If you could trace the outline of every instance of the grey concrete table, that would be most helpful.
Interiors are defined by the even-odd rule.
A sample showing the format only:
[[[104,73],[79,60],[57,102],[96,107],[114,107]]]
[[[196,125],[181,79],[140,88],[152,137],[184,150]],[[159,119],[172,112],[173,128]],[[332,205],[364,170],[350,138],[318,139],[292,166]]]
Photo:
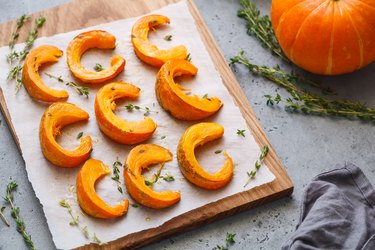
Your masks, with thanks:
[[[286,96],[285,92],[266,80],[251,75],[242,67],[236,67],[236,76],[269,138],[295,185],[295,190],[292,197],[279,200],[197,229],[179,235],[147,247],[144,249],[213,249],[216,245],[225,243],[226,232],[236,233],[236,242],[231,249],[277,249],[294,230],[299,217],[299,204],[305,187],[315,175],[333,168],[335,164],[350,161],[361,167],[372,183],[375,184],[375,169],[372,165],[375,161],[375,125],[355,121],[285,113],[284,109],[266,107],[264,95],[278,92]],[[0,196],[4,195],[6,185],[11,179],[16,180],[19,186],[14,202],[21,207],[21,214],[36,246],[39,249],[55,249],[54,245],[40,204],[33,191],[26,174],[24,163],[2,115],[0,115],[0,186]],[[244,22],[235,15],[240,6],[238,0],[195,0],[199,9],[227,60],[243,48],[251,59],[257,64],[274,66],[281,62],[260,46],[256,40],[246,34]],[[351,75],[336,77],[311,77],[332,87],[339,93],[339,97],[362,101],[375,107],[375,63],[368,67]],[[0,0],[0,23],[15,18],[24,13],[32,13],[67,1],[65,0]],[[22,249],[26,248],[12,221],[12,227],[8,228],[0,222],[0,249]],[[268,12],[271,0],[267,1],[255,1],[264,14]],[[290,65],[281,65],[290,70]],[[9,218],[9,208],[5,212]]]

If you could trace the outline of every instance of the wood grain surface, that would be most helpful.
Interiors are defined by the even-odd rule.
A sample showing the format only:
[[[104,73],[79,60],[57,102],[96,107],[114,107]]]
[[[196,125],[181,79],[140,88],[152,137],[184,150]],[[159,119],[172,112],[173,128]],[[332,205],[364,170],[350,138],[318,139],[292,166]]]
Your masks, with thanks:
[[[291,194],[293,190],[293,185],[261,126],[239,84],[220,51],[200,14],[192,0],[187,0],[188,6],[208,51],[216,68],[220,73],[224,83],[240,109],[252,134],[259,145],[269,145],[270,151],[265,161],[276,178],[273,182],[237,194],[209,204],[176,217],[158,227],[127,235],[100,247],[94,244],[87,245],[78,249],[131,249],[140,247],[165,238],[177,233],[192,229],[239,212]],[[74,1],[33,15],[33,18],[43,14],[47,20],[40,32],[40,36],[49,36],[116,20],[142,15],[179,0],[113,0],[109,1],[103,0],[74,0]],[[15,26],[15,21],[0,25],[0,45],[7,45],[12,32]],[[13,134],[14,139],[18,142],[4,99],[0,90],[0,101],[1,109]],[[20,35],[19,41],[23,41],[27,35],[25,31],[30,29],[32,24],[28,22]]]

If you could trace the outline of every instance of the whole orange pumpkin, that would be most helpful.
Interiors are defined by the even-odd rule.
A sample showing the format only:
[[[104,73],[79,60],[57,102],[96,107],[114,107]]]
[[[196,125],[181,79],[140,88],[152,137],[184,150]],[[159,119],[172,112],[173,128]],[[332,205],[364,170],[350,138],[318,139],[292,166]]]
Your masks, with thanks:
[[[375,0],[273,0],[271,10],[271,20],[274,31],[283,51],[290,60],[302,68],[308,71],[319,74],[334,75],[352,72],[361,68],[369,64],[375,60]]]

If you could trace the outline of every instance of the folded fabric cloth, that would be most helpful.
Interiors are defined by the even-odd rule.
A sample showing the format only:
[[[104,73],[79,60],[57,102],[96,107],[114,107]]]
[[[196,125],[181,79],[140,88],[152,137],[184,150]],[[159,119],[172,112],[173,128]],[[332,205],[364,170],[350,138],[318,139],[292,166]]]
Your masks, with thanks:
[[[347,163],[344,167],[321,174],[315,177],[305,192],[301,207],[301,214],[299,223],[296,230],[291,237],[282,247],[283,250],[290,249],[306,249],[310,250],[321,249],[348,249],[352,250],[359,249],[366,250],[375,249],[375,191],[363,172],[357,166]]]

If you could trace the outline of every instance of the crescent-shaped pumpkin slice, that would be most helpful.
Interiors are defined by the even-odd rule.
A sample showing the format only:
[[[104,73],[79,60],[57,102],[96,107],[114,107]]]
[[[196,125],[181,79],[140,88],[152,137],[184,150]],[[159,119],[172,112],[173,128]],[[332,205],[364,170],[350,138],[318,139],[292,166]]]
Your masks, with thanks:
[[[67,51],[67,62],[70,69],[74,76],[80,79],[81,81],[89,83],[101,83],[108,80],[113,78],[121,72],[123,71],[126,62],[125,59],[117,55],[112,58],[111,63],[111,67],[105,69],[99,72],[90,71],[84,68],[81,64],[81,57],[87,50],[91,48],[106,49],[114,49],[116,46],[116,38],[108,32],[100,30],[93,30],[91,31],[85,32],[78,35],[72,40],[68,46]]]
[[[182,87],[174,81],[174,77],[184,75],[196,75],[198,70],[193,64],[185,60],[177,60],[179,59],[167,61],[158,72],[155,89],[157,98],[159,103],[165,110],[170,112],[172,116],[179,119],[186,120],[200,120],[208,117],[216,113],[222,107],[222,102],[217,97],[206,97],[200,98],[196,95],[190,96],[184,93]]]
[[[218,189],[229,183],[232,178],[233,172],[233,163],[231,157],[225,153],[226,159],[223,167],[218,172],[211,174],[205,171],[198,162],[195,156],[195,148],[204,144],[207,142],[223,137],[224,129],[221,125],[214,123],[198,123],[188,128],[181,138],[178,146],[177,157],[181,171],[186,178],[192,183],[202,188],[211,190]]]
[[[143,17],[136,21],[132,29],[131,40],[133,44],[135,52],[140,59],[144,62],[150,65],[157,67],[161,67],[167,60],[174,59],[185,59],[187,56],[187,50],[185,46],[181,45],[173,47],[167,50],[160,49],[155,45],[151,43],[148,39],[148,33],[150,29],[154,29],[156,26],[164,24],[169,24],[170,22],[169,18],[165,16],[159,15],[149,15]]]
[[[41,148],[45,158],[56,166],[69,168],[78,166],[88,158],[92,149],[92,141],[90,135],[80,139],[80,146],[73,150],[67,150],[61,147],[55,140],[56,136],[60,134],[60,131],[64,126],[89,119],[89,114],[75,105],[67,102],[57,102],[49,106],[45,111],[41,120],[39,133]]]
[[[123,215],[127,212],[129,203],[127,199],[125,199],[119,204],[115,206],[110,206],[99,197],[95,190],[95,183],[101,178],[111,173],[111,169],[100,161],[93,159],[88,159],[85,163],[79,172],[76,180],[77,196],[78,202],[81,208],[88,214],[92,216],[97,218],[101,218],[105,219],[118,217]]]
[[[97,121],[102,132],[116,142],[129,145],[130,144],[135,144],[147,140],[153,134],[156,129],[156,125],[151,118],[146,117],[142,120],[134,122],[130,122],[122,119],[115,115],[113,111],[116,109],[116,105],[115,100],[122,98],[129,98],[134,99],[139,96],[140,89],[137,87],[131,84],[123,82],[116,82],[107,84],[98,91],[95,101],[95,112]]]
[[[168,150],[160,146],[152,144],[143,144],[137,146],[131,150],[127,158],[124,172],[124,176],[127,190],[134,200],[147,207],[159,209],[168,207],[176,203],[180,200],[180,192],[170,191],[156,192],[146,185],[144,177],[142,175],[142,171],[150,166],[148,165],[163,163],[172,160],[172,153]]]
[[[46,45],[42,45],[38,47],[30,51],[30,52],[25,59],[22,72],[22,78],[23,84],[31,97],[36,100],[46,102],[54,102],[63,101],[67,99],[69,95],[67,91],[63,90],[58,90],[52,89],[46,86],[41,79],[38,71],[41,66],[46,63],[53,63],[57,61],[63,54],[61,50],[54,46]]]

